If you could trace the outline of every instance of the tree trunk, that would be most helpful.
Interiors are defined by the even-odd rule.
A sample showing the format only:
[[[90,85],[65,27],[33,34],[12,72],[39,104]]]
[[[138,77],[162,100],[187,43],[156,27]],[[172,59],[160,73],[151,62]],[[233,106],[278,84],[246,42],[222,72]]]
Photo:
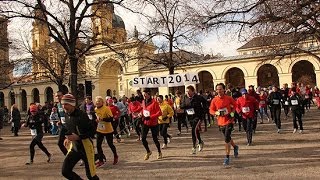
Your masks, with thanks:
[[[71,71],[70,75],[69,79],[70,77],[70,83],[71,93],[76,99],[76,103],[77,101],[77,89],[78,85],[77,83],[78,67],[78,59],[74,56],[70,56],[69,61],[70,59],[70,67]]]

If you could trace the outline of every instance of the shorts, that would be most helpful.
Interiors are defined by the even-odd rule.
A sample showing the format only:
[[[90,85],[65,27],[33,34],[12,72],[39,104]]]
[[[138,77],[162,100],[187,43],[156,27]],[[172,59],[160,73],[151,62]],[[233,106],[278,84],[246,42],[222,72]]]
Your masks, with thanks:
[[[233,124],[230,123],[230,124],[223,126],[219,126],[219,130],[223,133],[224,137],[226,143],[229,143],[231,140],[231,134],[233,130]]]

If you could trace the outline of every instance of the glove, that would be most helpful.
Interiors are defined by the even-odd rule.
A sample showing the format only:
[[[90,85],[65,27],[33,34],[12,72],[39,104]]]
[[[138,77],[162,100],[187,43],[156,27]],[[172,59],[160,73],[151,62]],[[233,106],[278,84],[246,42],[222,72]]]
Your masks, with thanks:
[[[231,116],[233,118],[235,114],[233,113],[235,112],[231,112],[230,114],[230,118]]]

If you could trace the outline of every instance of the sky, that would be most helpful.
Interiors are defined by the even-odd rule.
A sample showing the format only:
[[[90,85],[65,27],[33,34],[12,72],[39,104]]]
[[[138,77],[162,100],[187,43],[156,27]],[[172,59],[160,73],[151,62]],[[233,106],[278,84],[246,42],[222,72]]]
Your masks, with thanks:
[[[204,32],[203,35],[202,42],[201,42],[203,54],[215,55],[219,53],[225,56],[232,56],[237,55],[236,49],[240,47],[243,43],[238,42],[236,37],[227,32],[211,31],[213,32]],[[23,43],[19,40],[23,39],[21,38],[28,39],[31,43],[30,39],[31,35],[31,22],[22,21],[17,19],[11,21],[8,28],[10,40],[16,42],[20,41],[18,44],[20,45]],[[118,6],[115,6],[115,13],[121,16],[125,23],[126,29],[129,35],[133,33],[134,26],[137,26],[138,31],[142,31],[146,29],[145,24],[138,15],[135,14]],[[22,53],[12,52],[10,53],[20,56]]]

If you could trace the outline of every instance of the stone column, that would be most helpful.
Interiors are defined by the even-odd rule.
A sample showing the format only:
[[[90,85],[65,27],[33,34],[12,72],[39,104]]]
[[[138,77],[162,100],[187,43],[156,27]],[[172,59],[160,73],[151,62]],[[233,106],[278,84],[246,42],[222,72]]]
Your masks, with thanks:
[[[246,76],[245,78],[244,76],[245,82],[245,88],[247,88],[251,85],[254,85],[254,87],[257,87],[257,76]]]
[[[279,84],[281,88],[283,84],[287,83],[289,86],[289,87],[291,86],[292,78],[292,73],[285,73],[281,74],[278,74],[279,78]]]
[[[316,77],[316,84],[318,88],[320,85],[320,71],[315,71]]]

